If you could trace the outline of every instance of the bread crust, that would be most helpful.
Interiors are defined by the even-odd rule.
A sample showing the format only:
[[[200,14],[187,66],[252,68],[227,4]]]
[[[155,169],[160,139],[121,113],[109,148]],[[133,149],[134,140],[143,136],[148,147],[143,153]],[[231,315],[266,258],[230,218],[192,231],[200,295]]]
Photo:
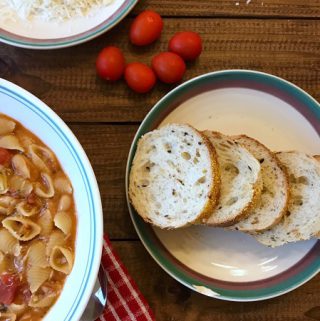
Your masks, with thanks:
[[[217,205],[220,195],[221,177],[219,167],[218,159],[216,150],[207,137],[201,132],[189,125],[192,128],[200,135],[208,149],[211,160],[211,169],[213,174],[212,177],[212,187],[211,191],[208,196],[208,200],[198,218],[189,224],[188,225],[199,223],[204,219],[208,218],[211,214]]]
[[[264,228],[252,229],[239,228],[236,230],[239,230],[243,232],[253,233],[258,232],[262,232],[271,228],[275,225],[279,223],[287,211],[290,197],[289,179],[287,170],[286,169],[280,161],[276,155],[276,153],[274,153],[263,144],[261,142],[254,138],[248,136],[244,134],[240,134],[242,135],[236,135],[231,137],[236,140],[241,138],[245,138],[250,140],[261,146],[269,155],[274,161],[277,165],[282,171],[284,176],[284,184],[285,184],[284,188],[286,192],[286,197],[285,204],[282,209],[278,214],[273,223],[269,225]],[[259,200],[259,197],[256,203],[256,204],[253,203],[247,214],[247,216],[241,218],[238,222],[247,217],[250,216],[250,211],[254,209],[255,205],[258,205],[257,204]],[[262,189],[263,187],[263,180],[261,176],[262,184]]]
[[[260,173],[259,171],[257,181],[252,185],[253,193],[251,200],[246,205],[235,217],[228,219],[227,219],[222,222],[217,222],[213,223],[206,220],[206,219],[201,222],[208,226],[217,227],[227,227],[235,224],[246,217],[250,212],[252,208],[256,205],[260,197],[262,190],[263,185],[262,184],[261,171]],[[216,131],[211,131],[214,135],[218,137],[224,139],[222,138],[227,137],[238,145],[241,145],[241,147],[247,151],[247,153],[251,155],[251,154],[245,147],[240,144],[234,141],[232,138],[221,133]],[[211,214],[208,218],[212,215],[214,215],[214,209]],[[208,140],[210,141],[209,137]]]

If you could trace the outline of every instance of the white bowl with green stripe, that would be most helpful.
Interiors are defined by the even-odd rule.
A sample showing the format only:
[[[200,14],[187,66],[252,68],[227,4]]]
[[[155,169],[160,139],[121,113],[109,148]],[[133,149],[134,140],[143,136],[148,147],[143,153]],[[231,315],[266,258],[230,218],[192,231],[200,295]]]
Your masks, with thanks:
[[[73,268],[65,283],[61,293],[56,302],[43,319],[43,321],[75,321],[79,320],[88,302],[94,287],[99,268],[102,251],[103,233],[103,216],[99,190],[94,173],[85,152],[76,138],[64,122],[46,105],[30,93],[6,80],[0,78],[0,112],[14,118],[43,141],[56,155],[64,171],[70,179],[73,186],[77,223],[75,249],[75,259]]]
[[[246,134],[259,140],[273,150],[298,150],[313,154],[320,154],[320,108],[318,102],[298,87],[280,78],[265,73],[243,70],[228,70],[201,75],[175,88],[157,103],[143,121],[133,141],[128,159],[126,181],[126,186],[128,191],[128,175],[138,139],[145,133],[169,122],[188,123],[201,130],[208,129],[220,131],[229,134]],[[155,228],[143,222],[128,200],[128,205],[132,221],[139,236],[146,249],[160,266],[174,278],[191,289],[214,298],[233,301],[250,301],[263,300],[284,294],[302,285],[318,273],[320,269],[320,241],[312,240],[290,244],[274,249],[268,248],[256,242],[254,238],[239,232],[200,226],[168,231]]]
[[[4,8],[0,7],[0,34],[0,42],[6,43],[14,46],[33,49],[55,49],[73,46],[90,40],[113,28],[117,24],[133,9],[138,0],[112,0],[109,5],[105,5],[86,16],[82,17],[71,18],[65,21],[45,21],[38,19],[25,20],[14,14],[13,16],[4,13],[8,7]]]

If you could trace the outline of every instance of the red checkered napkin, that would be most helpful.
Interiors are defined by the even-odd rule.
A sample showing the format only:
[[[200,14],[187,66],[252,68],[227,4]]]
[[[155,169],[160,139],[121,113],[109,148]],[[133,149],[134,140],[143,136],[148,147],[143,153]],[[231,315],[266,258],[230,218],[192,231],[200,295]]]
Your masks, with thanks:
[[[103,268],[107,274],[108,281],[107,300],[107,307],[102,316],[95,321],[155,321],[154,315],[150,307],[136,285],[116,253],[115,253],[107,236],[105,235],[102,258],[102,264]]]

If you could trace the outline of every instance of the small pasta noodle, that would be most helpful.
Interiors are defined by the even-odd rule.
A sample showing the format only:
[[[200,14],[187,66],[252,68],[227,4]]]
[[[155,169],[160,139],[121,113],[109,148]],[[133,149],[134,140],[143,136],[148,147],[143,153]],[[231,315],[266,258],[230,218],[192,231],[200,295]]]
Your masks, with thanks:
[[[70,182],[66,177],[59,175],[61,176],[57,176],[54,180],[54,187],[58,192],[62,193],[71,194],[73,190]]]
[[[38,219],[37,223],[38,223],[41,228],[41,230],[40,235],[45,236],[47,236],[52,232],[54,224],[53,223],[53,218],[50,210],[48,209],[47,209],[43,211]]]
[[[1,251],[6,254],[10,254],[16,256],[20,255],[21,249],[18,239],[16,238],[4,228],[1,228],[0,231],[0,251]]]
[[[49,174],[52,173],[52,169],[56,167],[56,159],[52,151],[49,149],[45,147],[34,144],[31,144],[28,151],[32,161],[38,169],[42,170],[41,171]]]
[[[49,263],[50,261],[50,265],[53,269],[63,273],[68,274],[71,272],[73,265],[74,256],[72,252],[68,249],[60,246],[55,246],[52,251],[51,253]]]
[[[10,196],[6,196],[6,195],[0,197],[0,214],[3,215],[10,215],[15,209],[16,203],[17,205],[18,200]]]
[[[38,213],[39,213],[40,209],[39,207],[32,205],[25,201],[23,201],[18,204],[17,203],[16,209],[17,213],[22,216],[28,217],[33,216]]]
[[[27,166],[27,162],[26,157],[20,154],[17,154],[13,156],[11,161],[13,169],[16,175],[20,176],[25,179],[30,179],[30,170],[28,164]]]
[[[10,177],[8,182],[8,186],[11,192],[16,194],[22,197],[27,197],[33,190],[33,186],[31,182],[30,181],[19,176],[18,176],[15,175]]]
[[[21,145],[18,138],[16,136],[12,135],[6,135],[0,137],[0,147],[11,150],[18,150],[22,152],[24,152],[24,148]]]
[[[0,136],[12,133],[14,131],[16,124],[14,121],[4,118],[0,117]]]
[[[54,292],[46,295],[40,295],[37,293],[32,295],[31,298],[29,302],[29,306],[35,308],[45,308],[50,306],[55,302],[57,295],[58,294]]]
[[[37,224],[32,221],[32,220],[22,217],[14,216],[16,217],[9,217],[5,218],[2,222],[3,225],[11,234],[13,236],[18,240],[23,241],[27,241],[31,240],[35,237],[40,234],[41,230],[41,227]]]
[[[19,316],[26,310],[26,306],[25,304],[21,304],[11,303],[8,307],[9,312],[13,313],[18,316]]]
[[[35,293],[41,286],[46,280],[48,280],[52,272],[52,268],[44,268],[37,266],[31,266],[27,271],[26,276],[27,274],[27,280],[29,284],[31,293]]]
[[[0,172],[0,194],[4,194],[7,193],[8,189],[8,180],[6,175],[5,174],[5,173]]]
[[[0,274],[8,273],[6,272],[9,270],[12,265],[11,259],[6,255],[2,252],[0,250]]]
[[[50,256],[52,251],[55,246],[61,246],[65,244],[65,237],[64,233],[59,230],[54,230],[50,235],[47,245],[46,249],[46,253],[49,257]]]
[[[46,173],[41,173],[42,183],[36,183],[35,192],[36,195],[43,198],[50,198],[54,197],[55,193],[55,192],[52,179],[51,176]]]
[[[44,268],[49,266],[48,261],[46,255],[46,246],[43,242],[39,241],[37,241],[32,244],[29,248],[27,254],[27,261],[29,265],[34,266],[38,266]]]
[[[71,231],[72,227],[72,219],[68,213],[66,212],[59,212],[55,215],[54,220],[55,226],[61,230],[65,235],[69,235]]]
[[[70,209],[72,202],[72,200],[70,196],[66,194],[65,194],[63,195],[62,195],[59,201],[58,206],[58,211],[66,211]]]

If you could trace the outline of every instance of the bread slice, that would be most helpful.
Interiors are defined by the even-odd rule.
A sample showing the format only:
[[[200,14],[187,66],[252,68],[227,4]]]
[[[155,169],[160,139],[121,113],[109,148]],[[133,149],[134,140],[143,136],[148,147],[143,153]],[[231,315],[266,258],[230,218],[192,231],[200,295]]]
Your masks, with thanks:
[[[258,159],[261,165],[261,169],[263,185],[261,196],[257,204],[250,212],[247,218],[246,218],[229,228],[247,232],[254,232],[263,231],[278,223],[286,212],[289,198],[289,189],[288,178],[285,170],[283,170],[277,156],[261,143],[254,139],[245,135],[240,135],[231,137],[251,152],[250,153],[257,159]]]
[[[207,136],[217,152],[221,176],[221,189],[219,202],[209,218],[203,221],[206,225],[217,226],[230,226],[245,218],[249,212],[257,202],[260,196],[262,188],[262,182],[260,172],[260,164],[254,156],[245,148],[231,138],[220,133],[211,131],[204,131],[204,134]]]
[[[314,157],[296,151],[284,152],[277,153],[278,158],[287,169],[289,177],[290,196],[287,213],[279,223],[270,229],[261,233],[254,235],[258,241],[268,246],[273,247],[280,246],[286,243],[304,240],[319,236],[320,228],[320,164]]]
[[[205,136],[189,125],[179,124],[171,124],[148,133],[139,140],[136,153],[132,165],[129,180],[129,197],[136,210],[145,221],[161,228],[178,228],[194,223],[210,214],[216,204],[220,187],[220,174],[215,150]]]
[[[320,155],[314,155],[313,157],[318,161],[320,162]]]

